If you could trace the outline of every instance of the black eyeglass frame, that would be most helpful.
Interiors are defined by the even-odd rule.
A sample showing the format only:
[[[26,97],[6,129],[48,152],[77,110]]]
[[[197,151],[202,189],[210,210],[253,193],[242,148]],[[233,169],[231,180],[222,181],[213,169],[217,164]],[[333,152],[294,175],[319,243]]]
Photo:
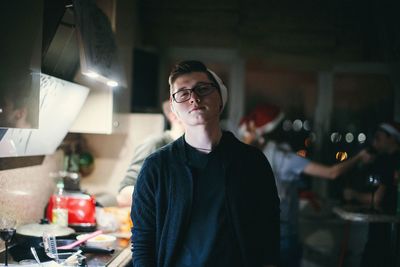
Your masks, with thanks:
[[[189,89],[181,89],[174,93],[172,95],[173,100],[177,103],[182,103],[188,101],[192,96],[193,90],[196,94],[196,95],[201,97],[206,96],[210,94],[215,90],[218,90],[218,87],[213,83],[202,83],[194,86],[193,88]],[[180,93],[186,93],[184,92],[189,92],[188,96],[187,98],[186,96],[184,100],[177,100],[176,95]],[[203,94],[201,91],[199,91],[200,88],[204,88],[205,87],[211,90],[204,92]]]

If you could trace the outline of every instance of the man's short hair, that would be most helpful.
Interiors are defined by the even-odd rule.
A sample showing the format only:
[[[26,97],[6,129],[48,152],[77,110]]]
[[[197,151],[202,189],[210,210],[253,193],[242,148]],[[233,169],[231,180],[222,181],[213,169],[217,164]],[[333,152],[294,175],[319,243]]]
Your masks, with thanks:
[[[220,90],[220,87],[218,83],[214,77],[208,70],[206,66],[202,62],[195,60],[187,60],[185,61],[179,62],[179,63],[175,65],[171,71],[169,76],[169,80],[170,90],[172,90],[172,85],[176,80],[178,78],[183,75],[194,72],[201,72],[206,73],[210,81]]]

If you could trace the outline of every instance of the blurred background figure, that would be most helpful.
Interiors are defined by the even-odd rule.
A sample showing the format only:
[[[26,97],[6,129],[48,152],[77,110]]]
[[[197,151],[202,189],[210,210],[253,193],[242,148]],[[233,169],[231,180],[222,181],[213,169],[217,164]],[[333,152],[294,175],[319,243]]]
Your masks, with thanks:
[[[281,266],[288,267],[293,267],[300,266],[300,262],[302,254],[302,247],[299,240],[299,227],[298,223],[299,207],[299,188],[301,184],[301,175],[306,174],[320,178],[333,180],[353,167],[359,162],[368,160],[369,154],[364,150],[346,161],[330,166],[324,165],[307,159],[296,154],[292,149],[282,129],[282,122],[285,117],[284,113],[280,108],[270,105],[257,106],[257,107],[241,120],[239,128],[239,134],[245,143],[254,145],[263,151],[270,163],[275,176],[280,201],[281,216],[280,214],[281,228]]]
[[[0,92],[0,127],[9,128],[33,128],[38,126],[32,124],[30,120],[29,107],[29,95],[21,95],[19,90],[12,90],[3,88]]]
[[[380,212],[394,214],[396,210],[396,197],[400,168],[400,124],[395,122],[389,123],[381,123],[378,127],[376,131],[369,151],[375,155],[374,160],[362,167],[359,179],[364,179],[364,183],[372,183],[373,186],[367,191],[355,190],[347,187],[344,192],[344,196],[345,200],[370,206],[372,212]],[[390,223],[369,223],[368,239],[363,254],[361,266],[373,267],[395,266],[395,255],[391,255],[391,251],[389,247],[391,241],[390,228]]]
[[[133,158],[130,165],[124,178],[121,182],[119,191],[117,198],[118,205],[122,207],[131,206],[132,200],[132,195],[137,179],[139,173],[144,161],[150,154],[154,152],[158,149],[175,140],[180,137],[183,133],[183,128],[179,120],[171,110],[169,100],[167,100],[162,103],[162,110],[168,124],[165,131],[161,135],[157,135],[151,136],[145,140],[135,150]]]
[[[16,69],[11,69],[13,70],[0,73],[0,127],[5,128],[38,128],[39,108],[40,80],[40,75],[33,72]]]

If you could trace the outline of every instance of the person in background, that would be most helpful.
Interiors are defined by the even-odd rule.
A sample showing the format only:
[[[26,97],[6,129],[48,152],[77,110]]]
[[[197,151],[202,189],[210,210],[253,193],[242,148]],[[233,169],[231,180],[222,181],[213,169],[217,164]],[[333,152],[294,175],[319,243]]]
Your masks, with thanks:
[[[350,169],[361,161],[367,161],[369,157],[367,151],[362,151],[354,157],[344,162],[335,165],[329,166],[318,163],[302,157],[296,154],[285,139],[282,129],[282,122],[285,116],[281,109],[272,105],[259,105],[246,116],[242,118],[239,127],[239,134],[245,143],[251,144],[259,148],[266,156],[271,165],[276,181],[280,200],[281,244],[280,252],[281,256],[281,262],[280,266],[289,267],[295,267],[300,266],[302,251],[299,235],[298,217],[299,211],[299,187],[301,183],[301,174],[305,174],[324,179],[333,180]]]
[[[162,107],[163,113],[170,126],[169,130],[165,130],[162,134],[156,135],[151,136],[148,138],[135,149],[134,156],[132,160],[125,176],[123,180],[121,181],[119,191],[117,198],[118,205],[121,207],[127,207],[131,206],[132,202],[132,196],[139,172],[141,168],[146,157],[160,148],[175,140],[183,134],[183,128],[177,117],[175,115],[170,108],[169,100],[167,100],[162,103]]]
[[[371,151],[375,153],[375,160],[363,167],[368,177],[374,177],[378,186],[375,188],[374,199],[371,192],[364,192],[356,191],[350,188],[346,188],[344,192],[344,197],[347,201],[351,201],[367,205],[372,203],[372,207],[379,211],[390,214],[394,214],[396,209],[396,197],[400,169],[400,124],[395,122],[386,122],[380,124],[375,132],[371,147]],[[395,266],[395,257],[389,247],[391,243],[390,227],[390,223],[369,223],[368,238],[364,250],[360,266],[365,267],[384,267]]]
[[[0,92],[0,127],[9,128],[34,128],[30,120],[31,114],[29,114],[29,96],[23,94],[17,89],[14,90],[7,88],[2,89]]]
[[[230,132],[221,130],[220,117],[227,100],[227,88],[218,76],[199,61],[184,61],[177,64],[172,70],[169,77],[171,109],[181,121],[186,133],[175,141],[160,149],[147,158],[140,172],[134,192],[131,214],[133,223],[132,240],[133,266],[138,267],[202,266],[215,267],[227,266],[236,267],[242,266],[253,267],[277,266],[279,254],[279,200],[272,171],[266,157],[257,149],[241,142]]]

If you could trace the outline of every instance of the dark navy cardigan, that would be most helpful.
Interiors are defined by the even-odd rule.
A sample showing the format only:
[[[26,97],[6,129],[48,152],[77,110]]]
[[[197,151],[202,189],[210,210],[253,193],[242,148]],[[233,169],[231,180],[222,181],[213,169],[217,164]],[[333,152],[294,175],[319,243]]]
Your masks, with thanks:
[[[172,267],[178,254],[191,212],[193,186],[192,175],[187,163],[184,136],[157,151],[148,157],[143,165],[134,190],[131,216],[133,222],[132,239],[133,267]],[[223,167],[225,175],[225,188],[226,202],[229,219],[233,226],[240,248],[244,266],[255,267],[271,264],[277,265],[279,256],[279,200],[271,167],[262,152],[255,148],[244,144],[238,140],[229,132],[224,132],[220,144],[223,149]]]

